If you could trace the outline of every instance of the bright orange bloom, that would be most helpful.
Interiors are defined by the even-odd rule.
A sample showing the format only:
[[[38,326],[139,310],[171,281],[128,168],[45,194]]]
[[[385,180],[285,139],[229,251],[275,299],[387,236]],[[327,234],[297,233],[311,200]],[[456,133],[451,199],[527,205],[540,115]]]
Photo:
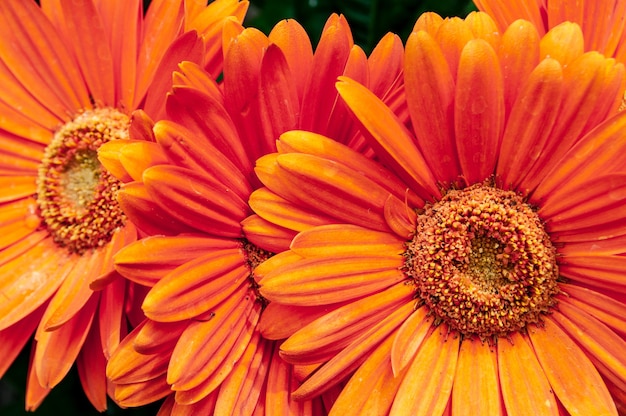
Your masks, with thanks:
[[[128,331],[127,321],[138,322],[131,307],[138,297],[140,302],[142,290],[115,276],[112,257],[119,248],[136,239],[136,228],[128,222],[115,199],[120,183],[101,167],[97,159],[97,149],[104,142],[128,137],[129,113],[139,107],[155,118],[164,110],[162,97],[171,84],[171,72],[182,59],[197,61],[218,76],[222,67],[221,30],[225,19],[243,19],[248,3],[235,0],[218,0],[207,7],[196,1],[154,0],[144,16],[142,0],[73,1],[67,0],[41,0],[41,7],[31,0],[7,0],[0,2],[0,164],[0,295],[0,376],[35,332],[35,338],[26,394],[26,407],[33,410],[76,362],[83,387],[90,401],[100,412],[106,408],[105,362]],[[110,284],[95,293],[89,286],[102,275]]]
[[[424,14],[406,43],[404,81],[412,128],[407,129],[391,110],[361,84],[344,76],[336,87],[364,129],[382,164],[378,164],[325,137],[300,130],[281,135],[277,153],[258,159],[256,170],[265,187],[252,194],[266,201],[255,208],[259,217],[276,218],[272,201],[278,201],[285,216],[303,209],[332,220],[296,235],[289,250],[267,260],[254,271],[260,294],[271,302],[261,321],[262,334],[271,339],[286,337],[279,354],[293,365],[308,365],[315,369],[293,394],[298,400],[314,397],[342,380],[348,380],[329,414],[455,415],[615,415],[626,410],[626,256],[626,176],[623,165],[626,148],[626,113],[615,116],[625,84],[625,66],[594,52],[585,53],[571,46],[581,42],[579,28],[569,22],[540,37],[534,25],[520,19],[500,34],[486,13],[472,13],[464,20]]]
[[[252,191],[260,186],[253,169],[256,158],[276,151],[275,141],[286,129],[305,128],[336,137],[351,147],[368,154],[366,143],[338,95],[335,85],[338,75],[352,75],[371,87],[379,96],[408,116],[401,94],[402,44],[397,35],[386,36],[369,58],[354,43],[345,18],[333,14],[327,22],[315,53],[303,28],[294,20],[281,21],[267,37],[257,30],[232,24],[225,28],[225,39],[233,38],[225,47],[223,82],[219,86],[194,64],[184,63],[174,76],[175,86],[166,101],[166,116],[153,124],[138,115],[131,129],[131,141],[111,142],[101,147],[100,159],[116,176],[134,178],[119,191],[119,202],[133,223],[150,236],[125,248],[115,256],[116,270],[132,281],[150,287],[142,307],[148,319],[125,339],[107,366],[107,374],[115,384],[115,398],[122,406],[138,406],[168,396],[160,414],[271,414],[319,414],[323,409],[321,401],[293,402],[288,393],[298,386],[291,367],[278,358],[277,343],[261,338],[258,323],[267,301],[260,297],[252,276],[257,264],[276,252],[285,251],[296,233],[253,216],[247,201]],[[322,219],[309,217],[305,226],[313,226]]]
[[[492,16],[500,29],[504,29],[517,19],[526,19],[535,25],[542,36],[550,29],[555,27],[564,22],[578,23],[585,35],[584,44],[572,44],[577,48],[584,47],[585,51],[598,51],[609,57],[614,57],[621,62],[626,62],[626,26],[625,22],[626,14],[626,1],[620,0],[525,0],[513,1],[491,0],[473,0],[479,9],[486,12]]]

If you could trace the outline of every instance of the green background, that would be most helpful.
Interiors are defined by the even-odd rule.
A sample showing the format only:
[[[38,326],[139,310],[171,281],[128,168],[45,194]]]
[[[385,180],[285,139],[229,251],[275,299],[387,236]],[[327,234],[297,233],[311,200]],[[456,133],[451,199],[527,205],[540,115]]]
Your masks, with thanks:
[[[295,18],[308,32],[314,44],[317,42],[324,24],[331,13],[343,13],[352,29],[355,42],[368,52],[373,48],[381,37],[388,32],[397,33],[405,41],[419,15],[426,11],[434,11],[443,16],[464,16],[475,8],[470,0],[426,0],[422,1],[398,0],[252,0],[245,24],[247,26],[254,26],[267,34],[277,22],[286,18]],[[49,395],[35,413],[27,413],[24,409],[24,397],[30,346],[29,344],[0,381],[0,415],[7,416],[31,414],[40,416],[65,415],[101,415],[90,404],[82,391],[75,367],[70,373]],[[155,415],[159,407],[159,403],[136,409],[121,409],[111,402],[108,409],[103,415]]]

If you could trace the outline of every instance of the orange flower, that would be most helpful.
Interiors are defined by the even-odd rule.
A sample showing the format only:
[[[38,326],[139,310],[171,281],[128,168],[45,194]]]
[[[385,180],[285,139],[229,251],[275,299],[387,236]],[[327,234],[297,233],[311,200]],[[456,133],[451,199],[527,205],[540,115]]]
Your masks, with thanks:
[[[348,380],[329,414],[456,415],[617,414],[616,407],[624,412],[626,385],[626,280],[623,271],[626,266],[626,179],[623,155],[626,148],[626,113],[615,116],[624,86],[624,66],[595,52],[579,53],[570,46],[579,42],[580,31],[573,23],[563,25],[541,38],[531,23],[518,20],[500,35],[486,13],[471,13],[466,20],[424,14],[406,43],[404,81],[413,130],[406,128],[387,106],[356,81],[343,77],[336,87],[362,126],[384,167],[327,138],[304,131],[284,132],[278,143],[278,153],[257,160],[257,173],[267,188],[259,189],[264,201],[277,200],[286,216],[293,210],[307,210],[332,221],[303,231],[294,238],[290,250],[266,260],[254,271],[260,294],[271,302],[261,321],[262,334],[273,340],[288,336],[279,353],[289,363],[315,368],[293,394],[296,399],[313,398],[341,380]],[[270,218],[277,212],[269,201],[255,209],[259,216]]]
[[[500,29],[504,29],[517,19],[525,19],[533,23],[541,35],[562,23],[567,21],[577,23],[581,28],[585,36],[584,44],[572,44],[577,48],[583,47],[587,51],[597,50],[607,56],[615,57],[619,62],[626,62],[626,50],[624,17],[626,17],[626,2],[619,0],[577,0],[567,1],[530,0],[512,1],[490,0],[473,0],[479,9],[488,13],[493,17]]]
[[[8,0],[0,2],[0,83],[3,89],[0,105],[0,222],[2,234],[0,249],[0,354],[3,358],[0,370],[1,376],[36,330],[26,396],[26,407],[34,410],[76,361],[83,388],[92,403],[100,412],[106,408],[105,363],[127,330],[126,319],[137,322],[131,305],[143,296],[141,289],[115,277],[112,256],[119,248],[136,239],[136,228],[127,221],[116,200],[119,181],[102,169],[97,159],[97,149],[104,142],[128,137],[129,112],[144,107],[149,115],[156,116],[162,111],[161,95],[169,89],[172,68],[183,59],[199,61],[217,75],[221,70],[221,22],[229,16],[241,20],[249,3],[235,0],[220,0],[206,7],[196,2],[159,0],[153,1],[144,17],[141,0],[95,1],[43,0],[40,7],[33,1]],[[96,293],[89,286],[100,276],[107,276],[111,283]]]
[[[258,322],[267,302],[260,297],[252,276],[257,264],[274,253],[286,250],[295,232],[253,217],[247,201],[252,191],[260,185],[253,170],[255,158],[276,151],[275,138],[288,129],[303,127],[335,136],[348,145],[367,152],[364,140],[351,120],[346,106],[340,102],[334,85],[338,75],[352,74],[368,84],[402,113],[401,76],[403,49],[398,36],[386,36],[369,59],[354,43],[345,18],[334,15],[329,18],[315,53],[303,28],[293,20],[281,21],[267,37],[257,30],[230,24],[224,31],[234,38],[225,48],[223,83],[219,86],[194,64],[183,63],[174,77],[176,83],[166,102],[166,117],[152,124],[140,116],[132,127],[130,142],[112,142],[101,147],[100,158],[110,170],[134,179],[117,194],[124,211],[138,228],[152,235],[124,248],[115,257],[116,270],[133,282],[151,287],[142,307],[148,319],[125,339],[107,366],[107,374],[115,384],[115,398],[122,406],[138,406],[168,396],[161,414],[240,414],[319,414],[323,407],[321,401],[294,403],[288,393],[298,385],[291,368],[279,359],[276,344],[260,337]],[[321,220],[312,216],[304,220],[310,226]],[[251,231],[244,233],[243,224]]]

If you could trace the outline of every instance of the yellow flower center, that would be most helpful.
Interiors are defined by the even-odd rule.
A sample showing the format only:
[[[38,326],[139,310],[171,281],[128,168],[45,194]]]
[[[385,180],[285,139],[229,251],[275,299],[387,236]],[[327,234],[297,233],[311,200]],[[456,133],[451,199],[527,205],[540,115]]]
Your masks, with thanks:
[[[495,188],[487,184],[478,184],[462,190],[450,190],[440,201],[426,206],[418,216],[415,236],[406,246],[404,270],[416,285],[418,297],[426,303],[439,321],[444,321],[465,336],[475,335],[483,339],[494,336],[502,336],[522,329],[529,323],[540,322],[541,318],[556,302],[554,296],[559,292],[556,251],[537,213],[516,193]]]
[[[82,112],[73,120],[62,126],[57,132],[45,151],[43,160],[39,168],[37,187],[37,201],[42,222],[57,244],[73,253],[82,254],[87,250],[100,247],[109,242],[114,232],[124,225],[125,217],[116,200],[116,195],[121,183],[111,175],[102,167],[97,158],[97,150],[102,144],[111,140],[128,138],[129,117],[115,109],[102,108]]]

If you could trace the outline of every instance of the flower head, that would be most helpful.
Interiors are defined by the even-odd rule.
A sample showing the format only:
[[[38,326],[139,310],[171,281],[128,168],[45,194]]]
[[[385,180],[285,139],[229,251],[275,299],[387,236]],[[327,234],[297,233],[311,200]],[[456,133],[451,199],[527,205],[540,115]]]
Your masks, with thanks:
[[[102,412],[106,407],[105,363],[128,330],[126,320],[137,323],[135,304],[142,299],[143,291],[115,276],[112,257],[118,249],[136,239],[136,230],[116,202],[121,182],[102,167],[97,158],[98,148],[106,142],[128,139],[131,110],[142,108],[153,118],[163,111],[160,96],[169,88],[171,69],[183,59],[196,61],[217,74],[221,71],[221,26],[225,18],[242,19],[248,3],[231,0],[219,0],[207,7],[180,1],[153,1],[144,17],[142,1],[42,1],[40,6],[34,1],[8,0],[0,3],[0,82],[3,86],[0,108],[0,223],[3,233],[0,249],[0,352],[3,357],[0,374],[4,372],[35,331],[35,342],[28,381],[26,407],[33,410],[76,362],[83,387],[92,404]],[[103,282],[96,292],[89,287],[99,278]]]
[[[129,246],[115,256],[116,270],[133,282],[150,287],[142,307],[148,319],[126,338],[107,366],[107,374],[115,384],[115,397],[124,406],[136,406],[169,396],[162,408],[163,413],[193,412],[199,414],[249,414],[261,411],[277,416],[290,410],[298,415],[322,411],[323,401],[292,402],[289,393],[297,384],[292,368],[278,358],[277,343],[262,338],[257,324],[268,302],[259,295],[253,276],[258,264],[276,253],[287,249],[295,231],[255,217],[247,203],[250,194],[261,185],[253,169],[255,159],[276,151],[275,140],[282,131],[304,127],[336,137],[348,146],[369,152],[355,122],[347,123],[348,113],[334,86],[338,75],[350,74],[373,86],[378,95],[403,114],[401,87],[402,44],[397,36],[387,36],[369,58],[353,43],[350,30],[343,16],[330,16],[315,53],[303,28],[293,20],[280,22],[267,37],[256,29],[227,25],[225,32],[232,35],[225,46],[223,82],[219,86],[196,65],[185,61],[174,76],[175,84],[166,101],[166,116],[153,123],[138,114],[131,129],[131,139],[101,146],[100,159],[116,176],[132,178],[118,193],[120,204],[133,223],[149,236]],[[142,160],[136,164],[134,149],[142,149]],[[315,216],[300,221],[317,222]]]
[[[294,397],[301,399],[315,397],[341,380],[348,380],[329,414],[409,414],[413,415],[536,414],[614,414],[624,409],[626,281],[623,275],[626,241],[623,157],[626,114],[616,114],[624,86],[624,66],[599,54],[570,48],[579,41],[580,29],[568,23],[554,29],[569,36],[540,35],[531,23],[519,20],[500,33],[486,13],[472,13],[464,20],[424,14],[406,43],[404,78],[410,128],[364,86],[344,76],[336,87],[361,125],[381,164],[374,162],[328,138],[305,131],[284,132],[277,145],[278,152],[257,160],[257,173],[266,187],[252,193],[251,200],[278,201],[286,221],[291,211],[305,210],[327,219],[326,223],[300,231],[287,250],[258,265],[255,274],[260,294],[271,302],[261,321],[262,334],[271,339],[285,338],[279,353],[288,363],[310,368]],[[271,221],[277,213],[269,202],[255,207],[256,214]]]

